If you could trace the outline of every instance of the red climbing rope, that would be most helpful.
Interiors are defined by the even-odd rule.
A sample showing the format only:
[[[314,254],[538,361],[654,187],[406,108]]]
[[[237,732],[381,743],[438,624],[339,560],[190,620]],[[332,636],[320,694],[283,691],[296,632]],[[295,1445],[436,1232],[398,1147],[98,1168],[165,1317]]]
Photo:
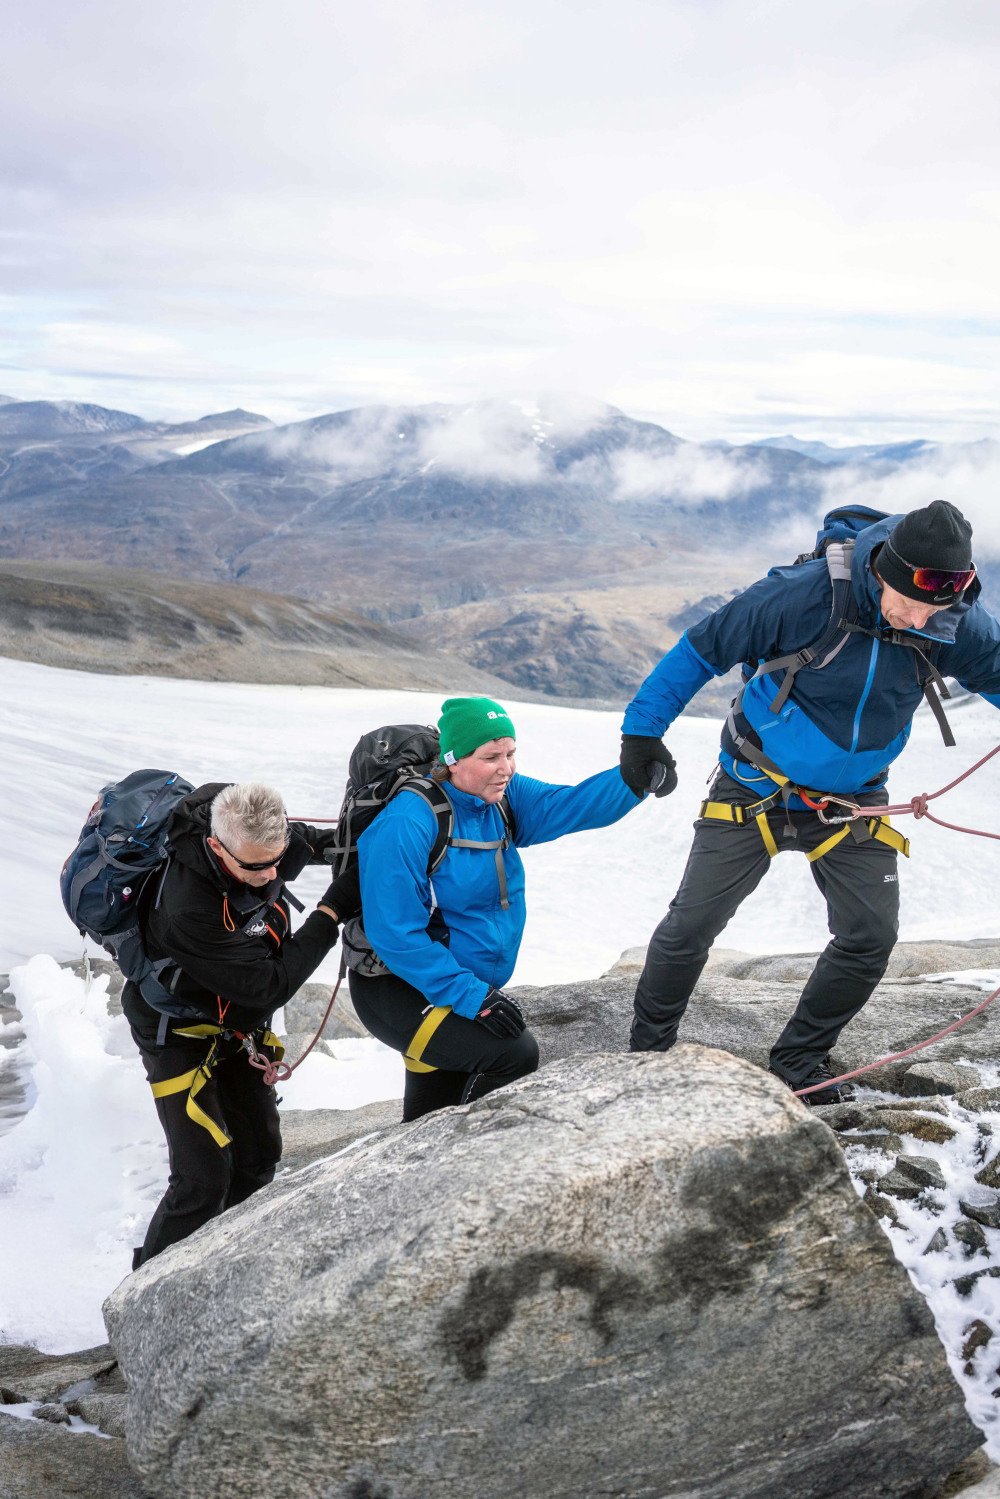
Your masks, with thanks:
[[[971,835],[1000,840],[1000,833],[953,824],[936,817],[929,809],[929,803],[945,795],[971,776],[1000,752],[1000,743],[952,781],[934,793],[922,793],[912,798],[908,803],[860,806],[846,798],[834,797],[825,798],[818,804],[810,803],[821,815],[827,806],[844,807],[845,811],[830,818],[823,817],[823,821],[834,822],[853,821],[862,817],[878,817],[912,815],[917,819],[925,817],[940,826]]]
[[[267,1058],[251,1043],[252,1050],[248,1047],[248,1059],[251,1066],[262,1071],[264,1085],[274,1086],[279,1082],[286,1082],[295,1070],[302,1064],[319,1040],[331,1013],[344,975],[344,969],[342,968],[319,1026],[308,1046],[299,1058],[291,1064]]]
[[[930,1038],[902,1051],[885,1056],[874,1062],[811,1086],[793,1091],[797,1097],[828,1088],[871,1071],[889,1063],[903,1059],[934,1044],[985,1010],[1000,994],[999,986],[979,1005]]]
[[[966,827],[944,821],[929,811],[928,803],[945,795],[971,776],[1000,752],[1000,743],[948,784],[933,793],[921,793],[908,803],[884,806],[855,806],[850,813],[823,821],[851,821],[867,816],[912,815],[917,819],[925,817],[940,826],[966,834],[1000,840],[1000,833]],[[934,1044],[985,1010],[1000,994],[999,986],[981,1004],[930,1038],[902,1051],[881,1058],[877,1061],[803,1089],[793,1090],[799,1097],[831,1087],[913,1054]],[[841,798],[824,798],[816,810],[835,804],[851,808],[852,804]]]

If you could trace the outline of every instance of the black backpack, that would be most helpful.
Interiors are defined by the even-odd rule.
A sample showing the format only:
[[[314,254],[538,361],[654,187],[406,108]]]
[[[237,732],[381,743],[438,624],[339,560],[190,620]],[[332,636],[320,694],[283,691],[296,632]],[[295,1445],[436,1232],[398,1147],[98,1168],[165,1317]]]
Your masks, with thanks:
[[[60,888],[65,910],[80,932],[110,953],[125,977],[136,984],[149,1004],[160,1011],[183,1016],[200,1013],[178,1004],[159,981],[159,975],[171,959],[153,960],[146,953],[141,930],[140,907],[151,894],[157,873],[165,873],[171,851],[170,826],[176,806],[195,789],[176,773],[144,768],[103,787],[60,874]]]
[[[449,846],[497,849],[497,857],[514,837],[514,817],[506,795],[499,804],[506,835],[499,845],[453,838],[454,809],[444,785],[430,778],[430,771],[439,759],[439,734],[435,727],[406,724],[386,726],[363,734],[352,752],[344,799],[338,817],[334,843],[326,856],[339,874],[357,857],[357,839],[389,801],[402,790],[420,795],[434,812],[439,827],[427,862],[430,875],[440,866]]]
[[[505,826],[502,839],[483,842],[454,838],[454,807],[443,784],[431,779],[430,772],[439,759],[439,734],[435,727],[408,724],[384,726],[363,735],[352,752],[344,799],[338,817],[334,842],[326,856],[339,874],[357,859],[357,840],[386,804],[402,791],[417,794],[429,805],[437,821],[437,832],[428,859],[428,876],[438,869],[449,847],[473,848],[494,852],[502,908],[509,908],[503,853],[514,839],[514,815],[506,795],[498,805]],[[346,923],[342,936],[344,963],[369,976],[387,972],[371,949],[363,930],[363,915]],[[447,941],[447,930],[435,906],[429,928],[437,940]]]

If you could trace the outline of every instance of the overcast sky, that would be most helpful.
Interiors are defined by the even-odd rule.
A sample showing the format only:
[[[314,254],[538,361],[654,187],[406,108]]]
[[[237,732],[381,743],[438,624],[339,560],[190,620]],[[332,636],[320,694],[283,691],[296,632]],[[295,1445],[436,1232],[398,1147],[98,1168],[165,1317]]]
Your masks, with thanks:
[[[81,399],[177,420],[240,404],[283,421],[347,406],[562,391],[608,401],[690,437],[746,438],[787,431],[834,440],[999,436],[1000,10],[992,0],[560,0],[280,0],[91,0],[6,1],[0,105],[0,394]]]

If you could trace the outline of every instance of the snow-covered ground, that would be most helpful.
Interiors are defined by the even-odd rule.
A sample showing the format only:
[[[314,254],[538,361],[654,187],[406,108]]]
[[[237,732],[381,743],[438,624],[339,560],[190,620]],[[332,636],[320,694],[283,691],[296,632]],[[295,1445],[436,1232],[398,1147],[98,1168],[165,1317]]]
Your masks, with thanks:
[[[918,1201],[893,1200],[900,1220],[893,1225],[886,1217],[881,1222],[896,1254],[929,1305],[954,1376],[963,1389],[969,1414],[986,1436],[988,1454],[994,1463],[1000,1463],[1000,1412],[995,1392],[998,1386],[996,1335],[968,1359],[962,1356],[971,1324],[978,1319],[993,1329],[1000,1327],[1000,1282],[986,1275],[964,1297],[955,1286],[956,1279],[1000,1265],[1000,1229],[984,1229],[986,1247],[968,1256],[947,1232],[945,1245],[938,1247],[934,1235],[965,1217],[959,1201],[992,1196],[974,1183],[973,1175],[994,1152],[1000,1131],[1000,1111],[971,1113],[954,1099],[946,1097],[947,1121],[957,1132],[945,1145],[904,1138],[905,1153],[934,1160],[940,1167],[946,1187],[925,1192]],[[846,1155],[852,1174],[873,1166],[881,1175],[892,1169],[897,1153],[850,1145]],[[1000,1066],[983,1066],[981,1060],[976,1063],[984,1084],[994,1087],[1000,1078]],[[1000,985],[1000,972],[981,972],[978,985],[990,992]],[[887,1103],[891,1096],[859,1087],[858,1100]],[[966,983],[975,981],[969,972],[952,976]],[[855,1175],[855,1188],[862,1196],[866,1184]],[[906,1107],[919,1109],[921,1100],[907,1099]]]
[[[292,816],[316,820],[337,815],[350,749],[362,732],[384,722],[434,722],[441,700],[433,695],[93,676],[0,659],[2,804],[0,855],[0,971],[8,970],[27,1036],[18,1056],[31,1062],[31,1109],[0,1142],[0,1264],[0,1338],[58,1351],[103,1341],[100,1303],[125,1272],[165,1180],[165,1148],[124,1020],[108,1017],[101,980],[89,985],[58,965],[81,955],[81,941],[60,906],[57,874],[101,785],[143,765],[176,769],[190,780],[263,779],[281,788]],[[644,943],[662,915],[682,871],[693,818],[715,760],[718,724],[686,717],[667,736],[679,764],[680,788],[672,798],[645,803],[616,827],[525,851],[530,915],[514,983],[539,984],[585,978],[605,971],[624,948]],[[996,898],[1000,845],[906,820],[915,856],[901,867],[902,939],[995,937],[1000,929]],[[575,781],[617,761],[620,714],[517,703],[511,695],[521,770],[546,780]],[[828,940],[824,912],[804,859],[781,858],[722,938],[726,946],[757,952],[816,950]],[[313,1055],[283,1092],[285,1106],[343,1108],[402,1094],[399,1060],[375,1042],[340,1042],[335,1058]],[[959,749],[945,752],[931,717],[922,712],[890,788],[894,801],[936,789],[997,743],[1000,717],[986,704],[972,703],[952,711]],[[953,822],[999,828],[1000,757],[941,806]],[[923,1287],[930,1273],[921,1242],[912,1252],[896,1247]],[[308,871],[295,887],[304,901],[319,897],[323,872]],[[987,1398],[984,1384],[973,1404],[982,1423]],[[331,958],[317,976],[332,978],[337,960]],[[975,1295],[997,1298],[995,1280]]]

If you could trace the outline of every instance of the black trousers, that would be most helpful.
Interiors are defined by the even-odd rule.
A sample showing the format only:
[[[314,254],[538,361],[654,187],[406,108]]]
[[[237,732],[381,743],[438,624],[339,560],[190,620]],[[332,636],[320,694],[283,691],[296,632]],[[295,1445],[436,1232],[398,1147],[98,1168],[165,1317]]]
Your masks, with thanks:
[[[516,1038],[494,1036],[480,1023],[451,1013],[438,1026],[423,1052],[422,1060],[437,1070],[425,1072],[407,1070],[402,1119],[407,1123],[437,1109],[466,1103],[533,1072],[539,1064],[538,1043],[527,1028]],[[352,1000],[359,1018],[372,1035],[390,1047],[405,1054],[421,1024],[428,1000],[415,988],[394,974],[370,978],[350,971],[349,980]]]
[[[892,847],[870,838],[859,843],[852,834],[808,867],[826,903],[832,940],[820,956],[792,1016],[770,1051],[771,1066],[799,1086],[836,1042],[843,1027],[861,1010],[884,973],[898,934],[897,854]],[[765,875],[771,862],[758,827],[700,818],[682,881],[665,917],[653,934],[637,990],[631,1036],[632,1050],[666,1050],[675,1043],[680,1022],[715,939]],[[834,832],[811,812],[791,813],[795,839],[787,837],[784,811],[769,813],[768,822],[779,851],[810,852]],[[712,787],[711,800],[750,805],[761,798],[720,771]],[[863,796],[865,804],[886,803],[884,791]]]
[[[231,1143],[225,1144],[188,1110],[189,1087],[153,1098],[169,1147],[169,1176],[167,1188],[151,1219],[143,1244],[134,1257],[133,1269],[185,1237],[227,1208],[243,1201],[273,1179],[281,1154],[280,1124],[274,1088],[264,1085],[261,1072],[251,1067],[237,1038],[218,1038],[209,1077],[192,1101],[195,1115],[201,1110],[222,1135],[229,1135]],[[166,1084],[204,1066],[212,1048],[212,1039],[187,1039],[168,1034],[166,1045],[157,1049],[153,1036],[131,1026],[150,1085]]]

